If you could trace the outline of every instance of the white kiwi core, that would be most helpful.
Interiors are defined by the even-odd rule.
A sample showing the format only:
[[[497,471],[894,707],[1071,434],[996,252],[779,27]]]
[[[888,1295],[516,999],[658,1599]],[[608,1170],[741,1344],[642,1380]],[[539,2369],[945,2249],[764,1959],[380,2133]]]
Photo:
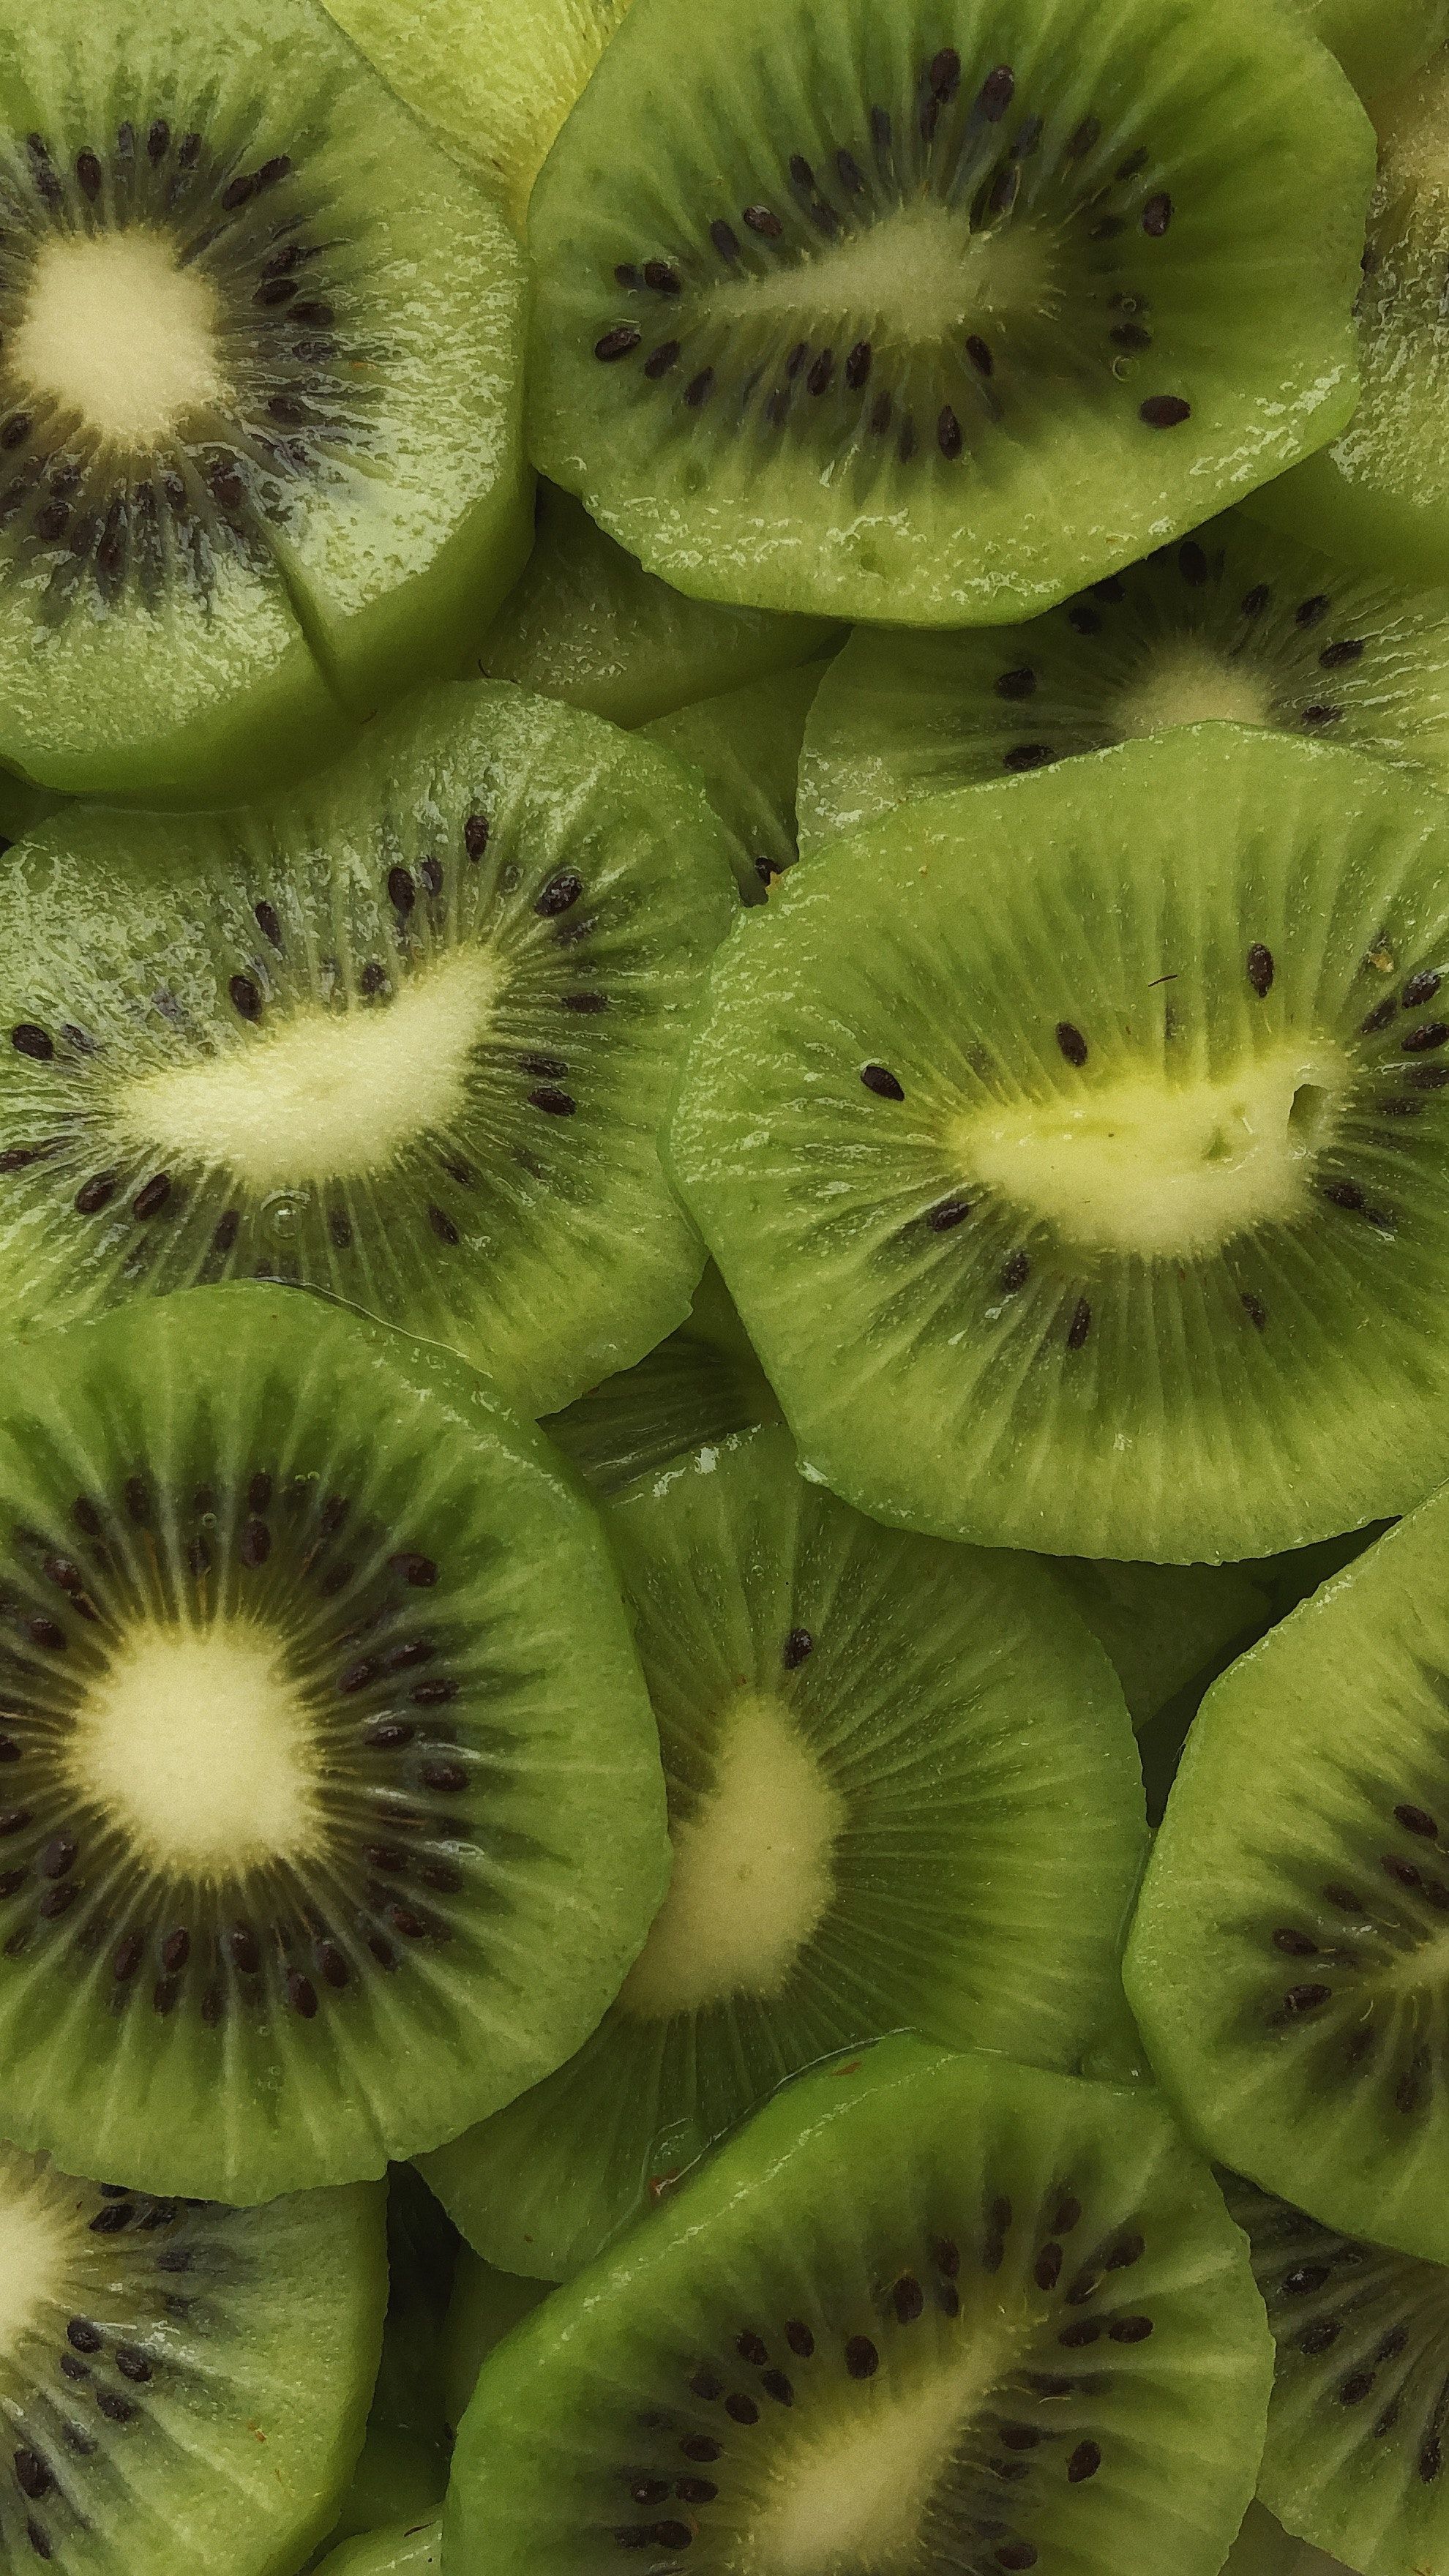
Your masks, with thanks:
[[[51,2306],[61,2302],[74,2249],[74,2199],[44,2163],[8,2148],[0,2149],[0,2357],[14,2354]]]
[[[424,1129],[444,1126],[464,1108],[469,1059],[488,1026],[499,977],[496,964],[484,951],[455,954],[410,979],[390,1003],[354,1006],[339,1014],[313,1002],[259,1030],[239,1032],[225,1052],[124,1081],[111,1104],[111,1122],[120,1141],[168,1161],[224,1167],[257,1189],[360,1175],[386,1167]]]
[[[33,398],[46,398],[80,417],[101,438],[132,447],[159,443],[225,397],[229,390],[220,359],[215,290],[195,266],[180,267],[174,249],[156,233],[136,228],[119,233],[61,236],[45,243],[36,260],[23,313],[8,343],[11,370]]]
[[[1260,672],[1229,660],[1201,640],[1189,637],[1155,654],[1152,663],[1124,686],[1108,712],[1120,738],[1138,738],[1175,726],[1218,718],[1259,727],[1271,722],[1270,693]]]
[[[842,2390],[842,2410],[818,2439],[781,2450],[765,2497],[750,2530],[744,2563],[771,2576],[901,2576],[920,2563],[920,2528],[929,2500],[975,2414],[1008,2363],[1011,2339],[1001,2319],[986,2319],[948,2355],[940,2354],[894,2385],[876,2379]]]
[[[237,1621],[198,1630],[140,1627],[85,1696],[67,1746],[67,1765],[74,1789],[101,1807],[139,1853],[160,1872],[216,1881],[270,1861],[299,1859],[317,1848],[321,1835],[314,1731],[273,1639],[253,1624]]]
[[[672,1829],[675,1861],[669,1893],[622,1991],[621,2004],[639,2018],[664,2018],[744,1993],[765,1997],[779,1992],[802,1946],[818,1926],[832,1898],[832,1847],[844,1821],[844,1803],[784,1707],[765,1695],[744,1695],[729,1712],[719,1732],[713,1783],[695,1813]]]
[[[899,345],[924,346],[956,339],[977,324],[1010,311],[1040,310],[1050,302],[1054,263],[1049,235],[1027,223],[974,233],[964,216],[925,199],[902,207],[863,230],[813,250],[807,258],[746,278],[728,278],[707,290],[707,309],[730,321],[800,313],[818,335],[824,316],[871,318],[877,336]]]
[[[1314,1158],[1327,1139],[1349,1070],[1335,1048],[1307,1040],[1287,1041],[1247,1058],[1232,1072],[1083,1075],[1077,1087],[1036,1102],[962,1118],[953,1139],[964,1178],[990,1187],[1018,1209],[1052,1223],[1064,1239],[1084,1247],[1151,1258],[1204,1253],[1261,1220],[1292,1218],[1304,1206]]]

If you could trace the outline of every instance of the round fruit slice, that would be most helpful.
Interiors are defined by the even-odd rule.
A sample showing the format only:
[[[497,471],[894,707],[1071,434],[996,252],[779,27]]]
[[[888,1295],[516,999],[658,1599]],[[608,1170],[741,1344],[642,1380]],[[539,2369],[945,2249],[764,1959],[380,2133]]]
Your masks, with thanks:
[[[1306,2576],[1341,2559],[1364,2576],[1408,2576],[1444,2561],[1449,2531],[1449,2271],[1328,2230],[1289,2206],[1236,2181],[1227,2185],[1229,2209],[1250,2238],[1253,2265],[1276,2342],[1275,2374],[1259,2493],[1283,2525],[1317,2547],[1282,2553],[1283,2576]]]
[[[180,819],[72,813],[15,851],[3,871],[0,1043],[0,1312],[47,1325],[222,1277],[273,1277],[315,1287],[463,1352],[530,1414],[556,1408],[645,1352],[685,1316],[703,1255],[666,1186],[655,1141],[707,960],[738,904],[723,834],[698,786],[666,755],[568,709],[475,684],[414,699],[322,783],[247,813]]]
[[[0,755],[44,785],[194,802],[229,800],[316,761],[405,682],[451,670],[521,567],[529,538],[522,433],[523,262],[501,216],[428,140],[313,0],[228,0],[222,42],[215,12],[124,0],[57,0],[43,12],[11,16],[0,48]]]
[[[694,601],[646,572],[592,521],[572,497],[545,484],[539,487],[537,540],[527,567],[486,634],[476,660],[484,677],[509,680],[629,728],[801,662],[840,638],[841,630],[822,620]]]
[[[798,858],[797,789],[806,724],[824,674],[824,664],[812,663],[785,674],[776,674],[656,720],[647,728],[649,737],[691,764],[703,778],[710,801],[730,836],[732,856],[743,899],[754,903],[768,896],[771,886]]]
[[[1129,1950],[1126,1984],[1157,2072],[1192,2131],[1224,2161],[1333,2226],[1449,2264],[1449,2217],[1439,2179],[1449,2137],[1444,2020],[1449,1983],[1449,1591],[1443,1571],[1449,1497],[1438,1495],[1265,1638],[1213,1687],[1190,1739],[1145,1886]]]
[[[1442,289],[1449,252],[1449,200],[1442,141],[1449,112],[1449,50],[1446,46],[1423,68],[1372,102],[1379,141],[1378,181],[1372,202],[1357,311],[1361,399],[1344,433],[1332,444],[1254,498],[1253,508],[1286,532],[1413,583],[1449,581],[1449,428],[1444,421],[1441,389],[1449,356],[1449,318]]]
[[[1215,2187],[1151,2097],[895,2038],[793,2083],[614,2253],[543,2306],[484,2367],[461,2431],[444,2525],[446,2565],[458,2576],[595,2570],[625,2548],[647,2574],[756,2568],[816,2576],[852,2569],[1108,2571],[1138,2564],[1215,2576],[1251,2495],[1269,2389],[1272,2350],[1246,2256]]]
[[[237,1287],[195,1293],[21,1346],[0,1411],[0,1696],[6,1804],[0,1818],[0,2041],[6,2127],[18,2141],[149,2189],[257,2201],[287,2189],[362,2177],[458,2131],[555,2067],[594,2027],[641,1943],[669,1876],[657,1738],[600,1532],[548,1450],[453,1359],[292,1292]]]
[[[825,676],[808,724],[799,780],[801,845],[809,851],[924,794],[1016,775],[1075,754],[1207,719],[1226,718],[1381,755],[1449,786],[1449,593],[1415,591],[1377,574],[1357,574],[1232,512],[1039,619],[1015,628],[901,635],[861,627]]]
[[[137,2576],[137,2570],[225,2568],[230,2576],[268,2576],[297,2567],[336,2517],[338,2497],[359,2442],[378,2351],[386,2277],[380,2192],[363,2186],[276,2200],[263,2209],[236,2210],[196,2201],[155,2200],[68,2178],[43,2159],[0,2146],[0,2226],[7,2280],[0,2363],[8,2459],[0,2487],[0,2562],[8,2571],[50,2565],[62,2576]]]
[[[636,0],[549,158],[531,204],[530,243],[541,275],[529,374],[534,457],[651,570],[700,596],[908,624],[988,623],[1031,614],[1277,473],[1343,427],[1355,402],[1351,308],[1372,166],[1370,129],[1336,66],[1284,10],[1220,0],[1208,17],[1137,0],[1109,12],[1096,0],[955,0],[929,10],[845,0],[826,17],[808,0],[726,0],[705,14],[675,0]]]
[[[569,2274],[788,2073],[831,2051],[900,2027],[1049,2064],[1073,2063],[1106,2013],[1144,1847],[1141,1778],[1130,1727],[1111,1666],[1040,1568],[998,1551],[976,1553],[882,1531],[799,1477],[789,1433],[765,1429],[707,1450],[619,1496],[605,1516],[659,1725],[675,1853],[670,1892],[612,2010],[572,2062],[506,2112],[426,2161],[426,2175],[478,2252],[507,2271]]]
[[[918,803],[786,877],[768,906],[743,914],[716,964],[671,1127],[672,1164],[812,1469],[871,1516],[948,1536],[1100,1557],[1219,1560],[1286,1548],[1415,1503],[1449,1466],[1449,1354],[1436,1319],[1449,1279],[1449,996],[1449,807],[1372,762],[1222,725],[1101,753],[981,795],[975,789]]]

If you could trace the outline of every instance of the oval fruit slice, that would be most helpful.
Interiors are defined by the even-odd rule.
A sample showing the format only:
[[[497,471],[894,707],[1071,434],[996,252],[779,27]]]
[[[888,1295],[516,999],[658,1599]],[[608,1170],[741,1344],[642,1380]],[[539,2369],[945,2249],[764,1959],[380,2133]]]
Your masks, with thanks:
[[[592,2030],[642,1941],[668,1881],[663,1788],[650,1709],[598,1527],[549,1451],[449,1355],[383,1332],[294,1291],[206,1290],[23,1345],[0,1411],[0,1691],[5,1808],[0,1816],[0,2040],[5,2124],[15,2139],[152,2190],[259,2201],[283,2190],[380,2174],[386,2162],[437,2144],[552,2069]]]
[[[1449,1468],[1449,1353],[1437,1317],[1449,1280],[1449,807],[1374,762],[1224,725],[1107,751],[1000,787],[922,801],[786,876],[767,905],[744,913],[716,963],[670,1130],[672,1163],[811,1468],[869,1515],[946,1536],[1098,1557],[1223,1560],[1282,1550],[1409,1507]]]

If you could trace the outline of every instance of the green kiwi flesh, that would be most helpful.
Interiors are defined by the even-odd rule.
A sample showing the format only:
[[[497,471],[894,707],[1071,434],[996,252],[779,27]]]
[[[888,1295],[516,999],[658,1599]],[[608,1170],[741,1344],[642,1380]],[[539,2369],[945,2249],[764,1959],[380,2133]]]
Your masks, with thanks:
[[[0,757],[41,785],[183,803],[237,801],[273,779],[314,766],[405,683],[453,669],[521,568],[528,546],[528,479],[521,436],[525,265],[501,215],[431,142],[313,0],[229,0],[222,32],[215,12],[62,0],[7,24],[0,54]]]
[[[1333,53],[1362,97],[1371,101],[1425,65],[1437,49],[1449,41],[1449,0],[1288,0],[1314,36]]]
[[[1310,2546],[1286,2551],[1282,2576],[1309,2576],[1343,2561],[1363,2576],[1408,2576],[1443,2563],[1449,2521],[1449,2270],[1334,2232],[1247,2183],[1227,2183],[1228,2209],[1249,2237],[1254,2268],[1275,2340],[1277,2361],[1258,2493],[1282,2525]]]
[[[814,662],[787,673],[774,674],[721,697],[700,702],[654,721],[647,729],[649,737],[693,766],[703,779],[711,803],[730,836],[732,858],[743,899],[758,903],[799,855],[797,785],[806,726],[825,668]]]
[[[388,2300],[380,2358],[364,2440],[328,2544],[402,2520],[415,2521],[438,2515],[446,2489],[452,2443],[444,2392],[442,2332],[450,2306],[460,2243],[457,2233],[411,2165],[396,2164],[389,2171],[387,2193]]]
[[[529,198],[539,168],[609,38],[629,6],[629,0],[325,0],[330,12],[441,143],[501,199],[516,234],[525,239]]]
[[[1049,2064],[1072,2064],[1105,2013],[1144,1849],[1140,1776],[1130,1728],[1112,1668],[1041,1568],[1003,1551],[966,1551],[878,1528],[799,1476],[787,1431],[746,1433],[630,1487],[604,1513],[659,1726],[675,1855],[670,1893],[615,2004],[571,2063],[502,2114],[425,2160],[424,2173],[476,2250],[505,2270],[556,2277],[574,2272],[787,2074],[833,2050],[903,2027]]]
[[[312,1287],[461,1351],[530,1415],[559,1406],[648,1350],[685,1316],[704,1256],[663,1179],[656,1137],[706,964],[738,901],[723,833],[699,788],[669,756],[577,712],[500,687],[451,683],[421,695],[378,725],[329,778],[239,814],[178,818],[70,811],[0,861],[8,933],[0,966],[0,1311],[16,1324],[60,1324],[216,1279],[270,1278]]]
[[[10,771],[0,769],[0,847],[8,847],[60,810],[67,800],[57,793],[36,787]]]
[[[691,598],[645,571],[588,516],[572,496],[545,483],[539,486],[536,541],[527,568],[492,622],[478,650],[477,665],[485,677],[514,682],[632,729],[699,698],[717,695],[807,660],[838,639],[841,630],[823,619],[718,605]]]
[[[1449,246],[1449,194],[1444,181],[1442,139],[1449,110],[1449,46],[1444,46],[1424,68],[1372,102],[1380,156],[1357,306],[1361,400],[1345,431],[1327,447],[1252,497],[1251,510],[1291,536],[1415,585],[1449,582],[1449,443],[1440,391],[1449,350],[1449,322],[1441,294]]]
[[[1288,1617],[1212,1687],[1189,1740],[1147,1874],[1127,1953],[1126,1986],[1158,2077],[1189,2130],[1225,2162],[1331,2226],[1437,2262],[1449,2262],[1449,2221],[1439,2180],[1445,2132],[1442,2025],[1449,1879],[1439,1818],[1449,1812],[1449,1600],[1441,1572],[1449,1503],[1437,1495]]]
[[[1449,1257],[1449,1177],[1440,1140],[1449,1028],[1433,1001],[1449,962],[1449,807],[1375,761],[1214,724],[1120,747],[1002,785],[923,800],[788,873],[768,905],[741,913],[712,970],[666,1141],[672,1166],[812,1471],[871,1516],[948,1537],[1094,1557],[1213,1562],[1292,1547],[1417,1502],[1449,1466],[1449,1357],[1435,1323]]]
[[[534,459],[652,571],[701,596],[902,624],[978,624],[1029,616],[1265,481],[1342,429],[1356,400],[1351,305],[1373,164],[1371,129],[1336,65],[1286,13],[1255,0],[1219,0],[1209,15],[1133,0],[1105,18],[1093,0],[951,0],[927,13],[847,0],[825,17],[807,0],[727,0],[702,15],[664,0],[637,0],[550,155],[532,198],[529,241],[539,272],[528,394]]]
[[[1078,1614],[1106,1652],[1117,1672],[1134,1726],[1139,1733],[1177,1693],[1200,1676],[1213,1674],[1264,1631],[1271,1617],[1269,1596],[1251,1567],[1137,1564],[1064,1558],[1046,1560]]]
[[[1449,786],[1449,593],[1408,590],[1400,580],[1350,570],[1235,511],[1024,626],[942,633],[858,629],[825,677],[808,724],[800,774],[800,845],[809,852],[920,795],[1003,778],[1118,742],[1205,720],[1226,719],[1378,754]]]
[[[8,2456],[0,2493],[0,2565],[18,2571],[46,2563],[65,2576],[180,2576],[224,2567],[228,2576],[290,2576],[332,2520],[361,2435],[380,2339],[386,2276],[380,2192],[368,2185],[278,2199],[265,2208],[238,2210],[194,2200],[150,2199],[67,2177],[46,2160],[0,2146],[0,2215],[7,2283],[0,2360]]]
[[[1224,2566],[1224,2576],[1352,2576],[1340,2562],[1289,2535],[1260,2502],[1251,2505]]]
[[[701,1281],[688,1321],[630,1370],[620,1372],[541,1425],[599,1496],[612,1497],[638,1477],[661,1470],[683,1457],[749,1429],[782,1421],[779,1406],[742,1329],[717,1271],[710,1265]]]
[[[319,2566],[318,2576],[436,2576],[442,2565],[442,2524],[438,2518],[420,2522],[398,2524],[354,2538],[327,2554]]]
[[[506,2274],[487,2264],[466,2244],[460,2249],[453,2292],[443,2330],[441,2355],[446,2419],[455,2432],[471,2399],[483,2360],[550,2294],[551,2285],[538,2279]]]
[[[255,2202],[283,2190],[365,2177],[462,2129],[562,2062],[595,2025],[640,1946],[667,1884],[669,1851],[655,1728],[598,1524],[552,1452],[453,1357],[292,1291],[237,1287],[191,1292],[15,1346],[0,1414],[0,1687],[6,1804],[0,1819],[0,2035],[5,2125],[16,2141],[149,2189]]]
[[[648,2576],[680,2567],[728,2576],[759,2568],[815,2576],[856,2569],[981,2570],[1171,2566],[1185,2576],[1216,2576],[1250,2497],[1267,2404],[1272,2350],[1242,2244],[1213,2185],[1150,2096],[895,2038],[793,2082],[592,2271],[550,2298],[484,2366],[461,2431],[443,2531],[449,2576],[559,2576],[614,2564],[619,2550]]]

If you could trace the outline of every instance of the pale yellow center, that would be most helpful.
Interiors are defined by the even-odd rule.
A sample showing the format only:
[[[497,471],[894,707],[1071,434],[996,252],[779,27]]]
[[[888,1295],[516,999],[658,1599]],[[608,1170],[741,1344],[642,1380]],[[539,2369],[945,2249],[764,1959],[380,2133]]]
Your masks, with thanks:
[[[751,2523],[743,2556],[752,2576],[896,2576],[919,2564],[921,2522],[927,2504],[978,2408],[1000,2375],[1011,2340],[1000,2316],[986,2320],[948,2356],[939,2355],[904,2381],[837,2387],[833,2421],[815,2441],[781,2452],[764,2506]]]
[[[72,2200],[46,2165],[9,2147],[0,2149],[0,2355],[13,2354],[48,2306],[61,2299],[66,2275],[66,2221]]]
[[[1157,654],[1151,664],[1119,691],[1110,717],[1120,738],[1141,737],[1172,727],[1221,718],[1248,725],[1264,725],[1270,720],[1269,693],[1256,670],[1228,660],[1198,639],[1188,637]]]
[[[353,1177],[383,1168],[424,1129],[444,1126],[463,1108],[469,1060],[487,1025],[498,976],[492,959],[479,950],[454,955],[412,978],[389,1004],[354,1005],[339,1014],[313,1003],[258,1029],[240,1029],[224,1053],[155,1071],[121,1088],[111,1114],[119,1140],[166,1161],[221,1165],[257,1189],[336,1177]]]
[[[215,291],[196,267],[179,267],[172,247],[154,232],[131,230],[97,235],[63,235],[46,242],[36,261],[26,302],[8,346],[11,369],[33,398],[47,398],[81,417],[95,432],[120,444],[142,446],[163,440],[223,398],[227,391],[217,343]]]
[[[1038,304],[1049,283],[1050,253],[1047,237],[1026,224],[973,233],[962,217],[924,199],[834,243],[821,245],[802,261],[777,265],[756,276],[725,278],[706,291],[705,308],[729,322],[758,315],[808,315],[818,339],[824,316],[871,318],[878,338],[915,347],[957,337],[1001,311]]]
[[[200,1630],[141,1629],[88,1694],[69,1741],[67,1763],[75,1789],[100,1805],[153,1867],[177,1875],[216,1879],[274,1859],[297,1859],[316,1847],[320,1834],[312,1728],[286,1674],[277,1645],[258,1628],[237,1623]]]
[[[1042,1100],[962,1117],[954,1141],[963,1177],[988,1186],[1026,1214],[1048,1219],[1066,1240],[1085,1247],[1151,1257],[1201,1253],[1262,1220],[1288,1218],[1303,1206],[1314,1154],[1325,1141],[1347,1072],[1336,1051],[1319,1043],[1286,1041],[1244,1061],[1234,1072],[1094,1077],[1089,1063],[1077,1085]]]
[[[643,2018],[662,2018],[722,2000],[738,1991],[764,1997],[780,1990],[801,1948],[820,1922],[831,1899],[831,1849],[844,1821],[844,1804],[784,1707],[765,1697],[746,1696],[730,1712],[721,1729],[713,1784],[692,1817],[673,1828],[674,1866],[669,1894],[622,1992],[623,2007]]]

